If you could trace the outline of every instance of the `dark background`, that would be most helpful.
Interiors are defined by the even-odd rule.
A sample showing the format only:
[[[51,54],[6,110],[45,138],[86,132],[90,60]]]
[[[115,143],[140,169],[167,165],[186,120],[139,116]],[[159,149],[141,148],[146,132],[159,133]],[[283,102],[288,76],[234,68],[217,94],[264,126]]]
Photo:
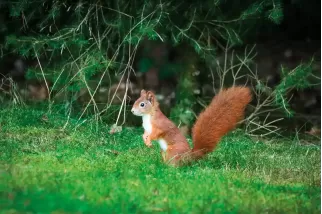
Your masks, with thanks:
[[[264,25],[256,30],[255,36],[248,39],[249,43],[253,39],[259,42],[263,42],[273,40],[279,41],[281,42],[290,40],[303,42],[308,40],[319,41],[321,40],[321,1],[317,0],[310,0],[306,1],[302,0],[283,0],[283,9],[284,17],[282,23],[279,25],[271,25],[271,28]]]

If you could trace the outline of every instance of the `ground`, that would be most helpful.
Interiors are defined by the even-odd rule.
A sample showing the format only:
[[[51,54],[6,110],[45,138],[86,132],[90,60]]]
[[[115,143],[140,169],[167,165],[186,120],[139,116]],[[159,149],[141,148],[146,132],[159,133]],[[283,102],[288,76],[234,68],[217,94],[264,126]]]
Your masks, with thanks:
[[[241,130],[237,130],[224,137],[216,150],[207,157],[189,166],[175,168],[162,164],[158,146],[155,142],[152,148],[147,148],[142,141],[141,135],[143,130],[139,128],[125,128],[120,132],[110,136],[107,125],[78,121],[50,113],[45,118],[42,111],[29,109],[13,108],[0,110],[0,207],[1,213],[134,213],[321,213],[320,180],[321,157],[320,152],[320,144],[304,143],[296,138],[292,139],[265,139],[257,140],[246,135]]]

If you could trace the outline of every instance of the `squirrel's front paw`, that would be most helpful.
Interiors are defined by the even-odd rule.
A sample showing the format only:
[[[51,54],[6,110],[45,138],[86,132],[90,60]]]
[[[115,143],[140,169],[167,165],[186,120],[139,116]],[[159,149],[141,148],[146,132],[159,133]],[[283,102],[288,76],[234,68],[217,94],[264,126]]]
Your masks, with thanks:
[[[147,142],[148,135],[144,134],[143,133],[142,137],[145,143],[146,140]]]
[[[144,142],[146,146],[151,147],[152,145],[151,140],[150,140],[148,135],[145,134],[141,137],[143,137]]]
[[[150,142],[146,142],[145,144],[147,145],[145,146],[152,147],[152,143]]]

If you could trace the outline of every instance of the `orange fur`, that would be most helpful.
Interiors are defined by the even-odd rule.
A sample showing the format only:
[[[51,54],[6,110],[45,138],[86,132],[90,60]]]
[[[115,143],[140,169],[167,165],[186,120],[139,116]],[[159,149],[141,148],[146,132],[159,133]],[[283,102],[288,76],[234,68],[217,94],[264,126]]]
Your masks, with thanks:
[[[199,116],[192,130],[192,137],[194,145],[193,149],[190,148],[186,139],[175,124],[164,115],[161,111],[158,103],[154,95],[151,91],[146,92],[145,90],[141,90],[141,96],[137,99],[132,108],[132,113],[141,117],[150,116],[149,120],[144,121],[143,126],[147,127],[143,135],[143,139],[146,145],[150,147],[153,140],[161,141],[166,143],[165,151],[161,151],[162,156],[164,161],[174,165],[180,165],[185,162],[202,158],[204,156],[213,150],[223,136],[233,129],[244,115],[244,111],[247,105],[251,100],[251,94],[249,89],[244,87],[232,87],[228,89],[220,91],[220,93],[214,97],[210,104]],[[149,128],[153,129],[149,134]]]
[[[222,136],[223,136],[230,131],[235,128],[236,124],[244,117],[244,111],[247,105],[252,99],[250,89],[243,87],[233,87],[222,91],[215,96],[210,104],[199,116],[196,122],[193,127],[192,132],[192,136],[194,147],[192,150],[194,158],[201,158],[206,154],[213,151],[216,146],[220,140]]]

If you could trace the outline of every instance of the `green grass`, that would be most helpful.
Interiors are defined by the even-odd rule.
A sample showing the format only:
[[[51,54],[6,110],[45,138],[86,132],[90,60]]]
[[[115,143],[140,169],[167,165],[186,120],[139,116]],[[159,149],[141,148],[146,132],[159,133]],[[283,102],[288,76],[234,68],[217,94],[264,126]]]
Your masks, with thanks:
[[[320,145],[301,144],[297,141],[286,140],[256,141],[236,131],[224,137],[217,150],[204,159],[186,167],[176,168],[163,165],[157,144],[152,149],[145,147],[141,139],[142,128],[123,128],[122,132],[110,136],[107,126],[84,123],[76,129],[77,122],[72,119],[65,130],[61,130],[67,119],[58,115],[48,115],[48,120],[42,121],[42,111],[27,109],[2,109],[0,114],[0,213],[139,213],[320,213],[321,209],[320,198]],[[112,153],[117,150],[118,154]]]

